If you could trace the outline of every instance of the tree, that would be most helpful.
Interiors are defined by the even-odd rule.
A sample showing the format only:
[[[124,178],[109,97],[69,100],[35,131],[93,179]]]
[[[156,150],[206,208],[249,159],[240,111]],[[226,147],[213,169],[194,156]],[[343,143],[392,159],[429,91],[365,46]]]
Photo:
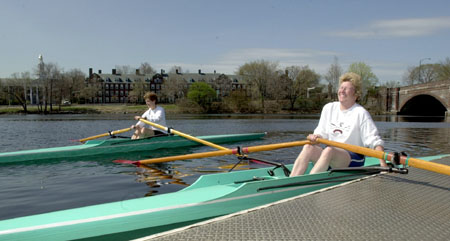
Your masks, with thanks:
[[[146,85],[145,81],[141,78],[136,78],[133,84],[131,85],[133,86],[131,91],[129,92],[128,96],[131,102],[134,102],[135,104],[144,102],[143,96],[145,95],[146,89]]]
[[[53,109],[53,102],[54,92],[58,91],[56,88],[54,91],[54,87],[55,81],[61,80],[62,73],[61,75],[62,70],[54,63],[44,63],[42,59],[35,71],[36,75],[39,77],[37,82],[39,91],[40,89],[38,102],[39,104],[38,108],[40,112],[48,113],[48,106],[50,106],[50,113]]]
[[[66,87],[68,88],[67,95],[62,98],[68,99],[73,103],[78,101],[80,97],[80,92],[84,87],[85,89],[85,83],[86,75],[79,69],[73,69],[69,71],[65,73],[64,72],[64,77],[67,81],[68,86]]]
[[[447,57],[446,60],[441,62],[439,67],[437,71],[438,71],[438,75],[437,79],[440,81],[446,80],[450,80],[450,58]]]
[[[338,59],[335,55],[334,60],[324,77],[328,82],[331,87],[331,92],[333,93],[330,93],[330,89],[328,95],[330,96],[328,97],[334,98],[335,95],[336,97],[337,90],[339,86],[339,79],[342,74],[343,74],[343,70],[341,66],[340,66],[338,62]]]
[[[192,84],[189,88],[188,95],[187,94],[188,99],[195,102],[200,105],[200,106],[206,110],[209,110],[213,100],[216,98],[216,93],[213,88],[206,83],[202,82],[197,82]]]
[[[176,66],[171,67],[171,70],[170,68],[169,73],[174,74],[178,73],[182,73],[182,67],[180,66],[174,65]]]
[[[117,72],[117,74],[130,74],[134,73],[134,68],[128,65],[116,65],[115,68]]]
[[[144,62],[143,64],[142,62],[139,68],[140,73],[143,74],[153,75],[157,73],[156,72],[152,66],[151,68],[151,66],[148,62]]]
[[[184,98],[187,94],[188,90],[187,83],[182,77],[183,76],[175,75],[171,74],[164,82],[163,86],[161,88],[161,92],[163,96],[167,98],[169,102],[173,103],[174,102],[178,99]]]
[[[232,90],[232,81],[228,76],[224,74],[220,74],[217,78],[215,78],[211,84],[212,84],[213,90],[214,88],[217,92],[219,99],[220,99],[229,95]]]
[[[377,77],[372,71],[371,67],[363,62],[354,62],[356,63],[352,63],[349,67],[348,72],[353,72],[361,76],[361,96],[362,94],[361,99],[365,101],[363,101],[364,104],[367,100],[366,94],[369,89],[371,89],[375,88],[375,87],[378,82],[378,78]]]
[[[288,99],[289,101],[291,111],[294,109],[294,105],[297,99],[300,97],[301,91],[299,79],[299,75],[302,69],[300,66],[289,66],[291,67],[286,67],[284,73],[280,73],[278,81],[274,84],[272,88],[276,94],[277,99]]]
[[[238,72],[239,75],[243,75],[245,80],[250,84],[253,92],[259,97],[261,101],[261,105],[264,111],[264,101],[268,96],[269,93],[268,88],[270,81],[275,81],[277,78],[277,69],[278,63],[271,62],[263,60],[253,61],[254,62],[247,63],[239,67]]]
[[[309,68],[310,67],[306,65],[306,66],[301,67],[300,71],[297,77],[297,79],[301,95],[307,95],[308,89],[309,88],[318,88],[321,76],[313,70]]]
[[[403,78],[403,81],[408,85],[418,84],[432,82],[440,79],[439,74],[442,67],[441,64],[426,64],[424,65],[409,67],[406,73]]]
[[[29,72],[24,72],[20,73],[16,73],[12,74],[11,78],[7,82],[7,94],[12,97],[13,97],[15,101],[21,105],[25,113],[27,113],[28,109],[27,108],[27,91],[31,83],[31,76]]]

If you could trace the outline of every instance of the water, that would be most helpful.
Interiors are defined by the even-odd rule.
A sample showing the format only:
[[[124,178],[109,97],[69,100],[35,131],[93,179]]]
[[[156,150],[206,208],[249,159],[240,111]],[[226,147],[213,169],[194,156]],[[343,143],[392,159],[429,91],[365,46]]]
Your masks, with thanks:
[[[53,161],[0,165],[0,220],[27,215],[135,198],[177,191],[194,182],[200,175],[226,171],[226,166],[234,164],[238,159],[231,156],[172,162],[146,167],[139,167],[116,164],[111,161],[122,158],[137,160],[152,157],[214,150],[209,147],[196,147],[185,150],[167,150],[154,153],[139,153],[131,155],[111,156],[103,158]],[[73,140],[128,127],[134,123],[131,115],[8,115],[0,117],[0,128],[2,135],[0,142],[0,152],[73,145]],[[318,116],[269,115],[182,115],[180,116],[168,116],[167,124],[178,130],[194,135],[224,134],[258,132],[267,132],[267,136],[262,140],[223,145],[232,149],[238,145],[247,146],[302,140],[314,129],[318,121]],[[415,157],[450,153],[450,122],[426,122],[422,120],[411,122],[396,117],[380,116],[374,118],[381,134],[386,143],[386,151],[404,151]],[[292,163],[301,149],[298,147],[254,154],[251,156],[268,160],[280,160],[287,164]]]

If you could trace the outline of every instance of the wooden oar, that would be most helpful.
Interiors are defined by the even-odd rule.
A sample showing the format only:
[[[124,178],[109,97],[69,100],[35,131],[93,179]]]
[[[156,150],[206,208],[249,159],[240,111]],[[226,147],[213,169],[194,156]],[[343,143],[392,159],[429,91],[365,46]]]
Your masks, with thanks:
[[[211,147],[215,148],[219,150],[229,150],[228,148],[221,146],[215,144],[201,139],[197,138],[170,128],[157,124],[141,118],[139,120],[145,123],[160,129],[166,131],[166,132],[175,134],[190,140],[198,142]]]
[[[249,153],[263,151],[268,151],[283,148],[288,148],[297,146],[301,146],[306,144],[310,144],[310,140],[306,140],[302,141],[298,141],[282,143],[264,145],[247,147],[238,149],[238,148],[233,149],[221,150],[209,152],[198,153],[182,155],[165,157],[148,159],[136,161],[124,160],[115,160],[116,163],[133,164],[138,166],[142,164],[147,164],[167,162],[179,160],[195,159],[202,158],[218,156],[247,154]]]
[[[327,145],[338,147],[352,152],[357,153],[364,155],[386,160],[387,161],[394,162],[394,153],[389,153],[372,149],[359,146],[342,143],[328,140],[319,138],[318,137],[317,142]],[[400,164],[407,165],[418,168],[446,175],[450,175],[450,166],[433,162],[431,162],[415,158],[404,156],[400,156],[400,161],[399,159]]]
[[[93,136],[77,140],[80,142],[84,142],[86,141],[95,139],[103,137],[112,135],[117,134],[123,133],[131,130],[131,128],[127,128],[123,129],[109,132],[106,133]]]

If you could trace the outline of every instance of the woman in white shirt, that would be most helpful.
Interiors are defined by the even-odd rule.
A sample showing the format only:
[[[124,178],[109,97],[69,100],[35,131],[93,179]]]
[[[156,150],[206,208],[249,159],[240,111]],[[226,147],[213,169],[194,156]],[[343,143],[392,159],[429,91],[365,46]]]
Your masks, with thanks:
[[[295,176],[304,174],[310,161],[314,162],[314,166],[310,172],[312,174],[325,171],[329,168],[355,167],[364,166],[365,156],[345,150],[340,148],[328,146],[323,148],[316,143],[317,138],[327,139],[344,143],[368,147],[378,150],[384,151],[384,142],[380,137],[377,129],[369,113],[363,107],[356,103],[360,95],[361,83],[361,79],[359,75],[350,72],[341,76],[339,81],[340,85],[338,92],[338,97],[339,101],[326,104],[323,108],[319,122],[313,134],[308,135],[307,139],[313,143],[305,145],[296,160],[290,176]],[[380,166],[387,166],[385,160],[380,160]]]
[[[165,111],[161,106],[157,106],[158,100],[157,95],[152,92],[148,92],[143,96],[149,109],[141,116],[135,116],[133,119],[138,120],[141,118],[145,119],[151,122],[166,126]],[[138,121],[136,124],[131,126],[131,128],[136,130],[131,139],[137,139],[149,137],[154,135],[167,134],[163,131],[159,130],[154,127],[144,123],[145,122]]]

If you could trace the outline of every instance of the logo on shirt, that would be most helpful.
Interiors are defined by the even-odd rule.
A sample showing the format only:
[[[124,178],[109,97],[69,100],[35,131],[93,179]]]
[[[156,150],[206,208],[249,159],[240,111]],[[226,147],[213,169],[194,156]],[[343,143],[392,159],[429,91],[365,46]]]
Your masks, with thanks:
[[[338,122],[340,123],[330,123],[331,128],[333,131],[332,130],[333,135],[337,136],[338,135],[342,135],[345,131],[349,131],[350,127],[351,126],[347,125],[343,122]]]

